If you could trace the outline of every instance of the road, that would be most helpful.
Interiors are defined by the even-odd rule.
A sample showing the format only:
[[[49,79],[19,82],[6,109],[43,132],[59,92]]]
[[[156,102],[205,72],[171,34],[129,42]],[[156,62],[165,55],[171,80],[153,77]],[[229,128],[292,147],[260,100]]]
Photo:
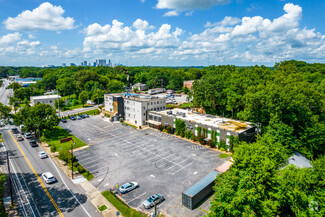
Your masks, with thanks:
[[[21,216],[35,217],[42,216],[101,216],[97,211],[97,210],[88,200],[83,189],[79,186],[74,184],[54,163],[50,158],[42,159],[39,158],[38,153],[43,148],[39,147],[31,148],[27,140],[16,142],[14,135],[6,129],[2,131],[4,141],[4,145],[0,148],[1,157],[3,160],[7,150],[9,153],[10,165],[11,169],[16,203],[18,205]],[[51,184],[47,184],[41,179],[41,174],[45,172],[50,172],[57,178],[58,182]]]
[[[5,105],[9,105],[9,101],[8,96],[12,96],[13,94],[13,93],[12,89],[5,89],[5,87],[9,85],[9,81],[6,79],[4,79],[4,81],[3,85],[0,89],[0,102]]]

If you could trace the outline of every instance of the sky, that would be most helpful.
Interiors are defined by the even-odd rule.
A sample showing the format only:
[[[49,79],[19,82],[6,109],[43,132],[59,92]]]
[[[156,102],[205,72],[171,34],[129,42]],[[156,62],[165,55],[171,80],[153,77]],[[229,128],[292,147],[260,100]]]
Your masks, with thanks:
[[[97,59],[110,59],[113,64],[121,64],[129,66],[199,66],[233,64],[238,66],[259,65],[273,66],[277,62],[293,59],[309,62],[325,62],[325,0],[167,0],[60,0],[50,1],[28,0],[0,0],[0,65],[11,66],[25,66],[60,65],[74,63],[78,65],[85,60],[92,63]]]

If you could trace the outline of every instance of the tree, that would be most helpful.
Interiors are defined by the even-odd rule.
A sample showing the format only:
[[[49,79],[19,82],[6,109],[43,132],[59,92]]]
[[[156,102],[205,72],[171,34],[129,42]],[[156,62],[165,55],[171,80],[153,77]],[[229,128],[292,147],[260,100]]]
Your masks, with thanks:
[[[91,97],[91,99],[93,102],[100,103],[104,101],[104,95],[106,92],[105,90],[95,89],[97,90],[93,91],[93,93]]]
[[[13,91],[14,91],[22,87],[19,83],[15,82],[12,83],[6,87],[9,89],[13,89]]]
[[[65,77],[57,80],[57,83],[56,88],[62,96],[69,96],[75,92],[76,90],[73,78],[71,77]]]
[[[79,99],[80,103],[84,106],[86,103],[88,99],[88,95],[86,91],[82,91],[79,95]]]
[[[0,126],[4,126],[5,125],[10,124],[11,121],[10,121],[12,117],[12,114],[9,112],[11,112],[11,108],[9,106],[3,105],[1,102],[0,105],[0,120],[1,118]]]
[[[175,125],[176,135],[181,135],[182,131],[184,133],[186,129],[186,125],[184,121],[180,119],[177,118],[175,121]]]
[[[20,100],[14,97],[10,96],[9,99],[9,105],[10,105],[14,108],[15,114],[17,110],[20,106]]]
[[[21,109],[19,111],[14,117],[15,126],[16,125],[24,124],[25,127],[27,131],[32,131],[36,133],[38,131],[42,136],[43,130],[51,130],[56,126],[59,124],[59,118],[57,117],[55,109],[51,106],[47,104],[43,104],[39,103],[34,106],[30,107],[28,107],[28,106]]]
[[[107,84],[107,89],[108,89],[110,93],[114,93],[121,92],[125,90],[124,85],[124,83],[120,81],[113,79]]]

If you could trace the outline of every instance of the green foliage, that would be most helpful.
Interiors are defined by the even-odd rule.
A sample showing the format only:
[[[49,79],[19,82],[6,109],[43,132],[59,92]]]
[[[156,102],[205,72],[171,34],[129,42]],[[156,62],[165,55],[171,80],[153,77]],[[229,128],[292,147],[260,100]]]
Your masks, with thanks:
[[[124,83],[115,79],[112,79],[112,81],[111,79],[107,85],[107,89],[108,89],[110,93],[123,92],[125,90],[124,85]]]
[[[120,211],[122,216],[135,217],[147,217],[147,215],[137,211],[136,210],[131,208],[125,203],[121,200],[113,193],[109,191],[106,191],[102,192],[102,194],[116,209]]]
[[[220,147],[219,150],[221,151],[225,151],[225,148],[224,147]]]
[[[5,174],[1,173],[0,174],[0,195],[3,195],[4,187],[7,177]],[[5,209],[4,209],[2,197],[0,197],[0,217],[5,217],[9,215],[7,214]]]
[[[82,91],[79,95],[79,98],[78,98],[81,104],[84,105],[85,105],[88,99],[88,93],[86,91]]]
[[[81,174],[85,173],[86,171],[86,169],[81,165],[79,165],[76,167],[78,172]]]
[[[219,144],[219,147],[217,147],[221,150],[222,147],[223,151],[227,150],[226,143],[226,141],[222,140],[221,140]]]
[[[67,163],[70,163],[75,161],[75,157],[73,154],[73,159],[71,153],[67,150],[61,150],[60,152],[59,150],[59,154],[58,158],[61,160],[62,160]]]
[[[186,131],[186,126],[185,121],[182,120],[177,118],[175,121],[175,127],[176,135],[179,135],[184,134],[185,129]]]
[[[223,158],[227,158],[231,155],[227,154],[221,153],[223,154],[219,154],[219,157],[223,159]]]
[[[15,82],[14,82],[7,86],[7,89],[13,89],[13,91],[14,91],[22,87],[19,83]]]
[[[184,134],[185,138],[190,139],[192,138],[193,134],[190,130],[186,130]]]
[[[164,130],[164,125],[162,124],[159,125],[159,130],[162,131]]]
[[[172,134],[173,132],[173,130],[172,126],[167,126],[165,129],[167,133]]]
[[[56,146],[55,145],[51,145],[50,148],[50,150],[52,153],[57,151]]]
[[[0,126],[1,126],[5,125],[10,124],[11,121],[10,121],[13,116],[10,112],[11,112],[11,110],[9,106],[5,105],[4,106],[1,102],[0,105],[0,117],[1,121]]]
[[[105,205],[101,205],[103,206],[98,207],[98,210],[101,212],[107,209],[107,206]]]

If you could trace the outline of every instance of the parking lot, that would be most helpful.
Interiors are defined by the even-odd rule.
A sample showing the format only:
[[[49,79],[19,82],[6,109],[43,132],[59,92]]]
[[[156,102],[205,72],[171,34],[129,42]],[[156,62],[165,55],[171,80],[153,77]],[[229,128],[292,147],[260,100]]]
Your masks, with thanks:
[[[146,198],[156,193],[160,193],[167,199],[158,206],[160,210],[172,216],[200,216],[205,214],[201,209],[206,210],[209,208],[209,200],[199,207],[200,209],[190,210],[181,204],[181,193],[212,171],[220,165],[225,162],[225,159],[220,159],[217,152],[195,144],[152,129],[136,130],[129,126],[124,126],[119,123],[112,123],[98,115],[87,119],[72,121],[68,119],[68,123],[59,124],[67,130],[90,145],[88,149],[81,150],[74,153],[81,164],[96,177],[90,182],[101,191],[107,190],[117,184],[121,185],[126,182],[133,181],[139,183],[140,187],[121,196],[132,207],[144,210],[142,203]]]

